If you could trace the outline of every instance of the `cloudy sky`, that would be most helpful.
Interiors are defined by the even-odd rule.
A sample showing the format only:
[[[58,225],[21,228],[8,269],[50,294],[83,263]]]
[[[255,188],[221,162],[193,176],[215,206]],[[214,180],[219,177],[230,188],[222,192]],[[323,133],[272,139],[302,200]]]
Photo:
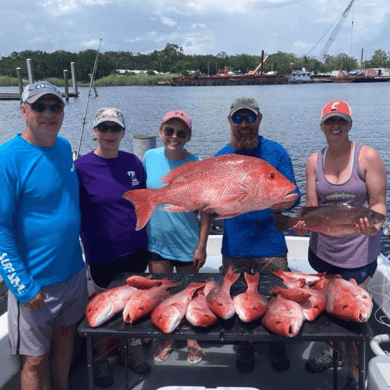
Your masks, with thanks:
[[[0,55],[9,56],[13,51],[38,50],[49,52],[60,50],[79,52],[90,48],[97,49],[102,38],[101,51],[125,51],[145,53],[163,49],[168,42],[177,44],[183,48],[185,54],[217,54],[224,51],[229,55],[242,54],[260,55],[262,50],[269,54],[280,51],[301,56],[308,54],[318,56],[324,47],[338,20],[352,0],[10,0],[0,0],[2,19],[0,26]],[[332,56],[343,53],[356,58],[360,62],[361,50],[364,49],[364,59],[369,60],[377,48],[390,52],[390,0],[355,0],[342,28],[329,51]]]

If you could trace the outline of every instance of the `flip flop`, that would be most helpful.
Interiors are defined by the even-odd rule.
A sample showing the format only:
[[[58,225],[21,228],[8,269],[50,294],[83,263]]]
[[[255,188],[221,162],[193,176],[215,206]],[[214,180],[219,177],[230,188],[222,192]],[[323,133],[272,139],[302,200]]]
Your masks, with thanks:
[[[201,362],[203,358],[203,354],[201,355],[199,359],[195,359],[195,358],[196,354],[200,351],[202,351],[201,347],[200,347],[194,352],[193,352],[190,350],[188,350],[188,355],[192,355],[194,358],[194,360],[191,361],[188,356],[187,360],[190,364],[195,365]]]
[[[168,352],[163,360],[154,355],[154,361],[160,363],[165,362],[171,354],[176,347],[177,344],[175,340],[173,343],[173,344],[163,349],[162,349],[160,344],[158,347],[159,353],[161,353],[165,351],[169,351]]]

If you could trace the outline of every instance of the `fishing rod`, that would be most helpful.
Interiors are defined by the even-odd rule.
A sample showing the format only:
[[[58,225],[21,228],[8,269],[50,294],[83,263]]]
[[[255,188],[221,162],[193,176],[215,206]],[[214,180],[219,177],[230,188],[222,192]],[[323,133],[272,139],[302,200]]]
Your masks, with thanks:
[[[97,70],[97,65],[102,39],[100,39],[99,48],[98,48],[93,68],[88,95],[86,105],[82,126],[79,143],[77,150],[73,152],[73,160],[75,161],[79,156],[82,141],[83,133],[86,121],[87,112],[88,112],[89,99],[91,95],[91,91],[94,86],[96,72]]]

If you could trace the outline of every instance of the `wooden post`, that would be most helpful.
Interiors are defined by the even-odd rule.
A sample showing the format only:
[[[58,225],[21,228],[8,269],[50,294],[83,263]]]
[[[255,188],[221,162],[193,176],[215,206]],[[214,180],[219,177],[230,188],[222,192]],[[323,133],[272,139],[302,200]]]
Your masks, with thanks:
[[[29,84],[33,84],[34,82],[33,72],[32,61],[31,59],[26,59],[27,65],[27,70],[28,74]]]
[[[133,153],[142,161],[143,161],[144,155],[147,150],[154,148],[156,148],[156,136],[152,135],[148,135],[137,134],[133,135]]]
[[[94,80],[93,82],[93,88],[95,93],[95,97],[98,97],[98,93],[94,83]],[[89,74],[90,79],[92,80],[92,74]]]
[[[21,68],[19,67],[17,67],[16,70],[18,82],[20,98],[21,99],[23,92],[23,84],[21,72]]]
[[[65,100],[68,101],[69,101],[69,94],[68,77],[68,70],[64,70],[63,72],[64,72],[65,91]]]
[[[74,96],[77,97],[78,97],[77,83],[76,74],[75,63],[73,62],[70,63],[71,69],[72,83]]]

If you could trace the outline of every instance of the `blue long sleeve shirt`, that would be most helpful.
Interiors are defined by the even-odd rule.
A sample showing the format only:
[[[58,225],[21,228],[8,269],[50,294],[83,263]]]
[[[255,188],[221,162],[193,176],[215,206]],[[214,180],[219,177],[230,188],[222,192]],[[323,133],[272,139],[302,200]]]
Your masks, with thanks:
[[[283,232],[276,232],[275,229],[276,224],[271,215],[273,211],[270,208],[265,210],[255,211],[247,213],[228,219],[224,219],[224,230],[222,246],[222,254],[231,257],[248,257],[246,258],[281,256],[287,253],[287,246]],[[291,159],[282,145],[278,143],[259,136],[259,141],[257,147],[248,151],[236,150],[229,144],[220,150],[216,155],[231,154],[238,154],[261,158],[273,166],[288,179],[296,185]],[[300,193],[298,188],[292,192],[299,194],[294,203],[294,207],[300,203]]]
[[[19,135],[0,146],[0,272],[9,289],[22,304],[30,301],[43,287],[65,281],[81,270],[84,265],[79,238],[80,228],[79,185],[71,154],[71,147],[65,139],[58,137],[53,147],[41,147],[28,143]]]

